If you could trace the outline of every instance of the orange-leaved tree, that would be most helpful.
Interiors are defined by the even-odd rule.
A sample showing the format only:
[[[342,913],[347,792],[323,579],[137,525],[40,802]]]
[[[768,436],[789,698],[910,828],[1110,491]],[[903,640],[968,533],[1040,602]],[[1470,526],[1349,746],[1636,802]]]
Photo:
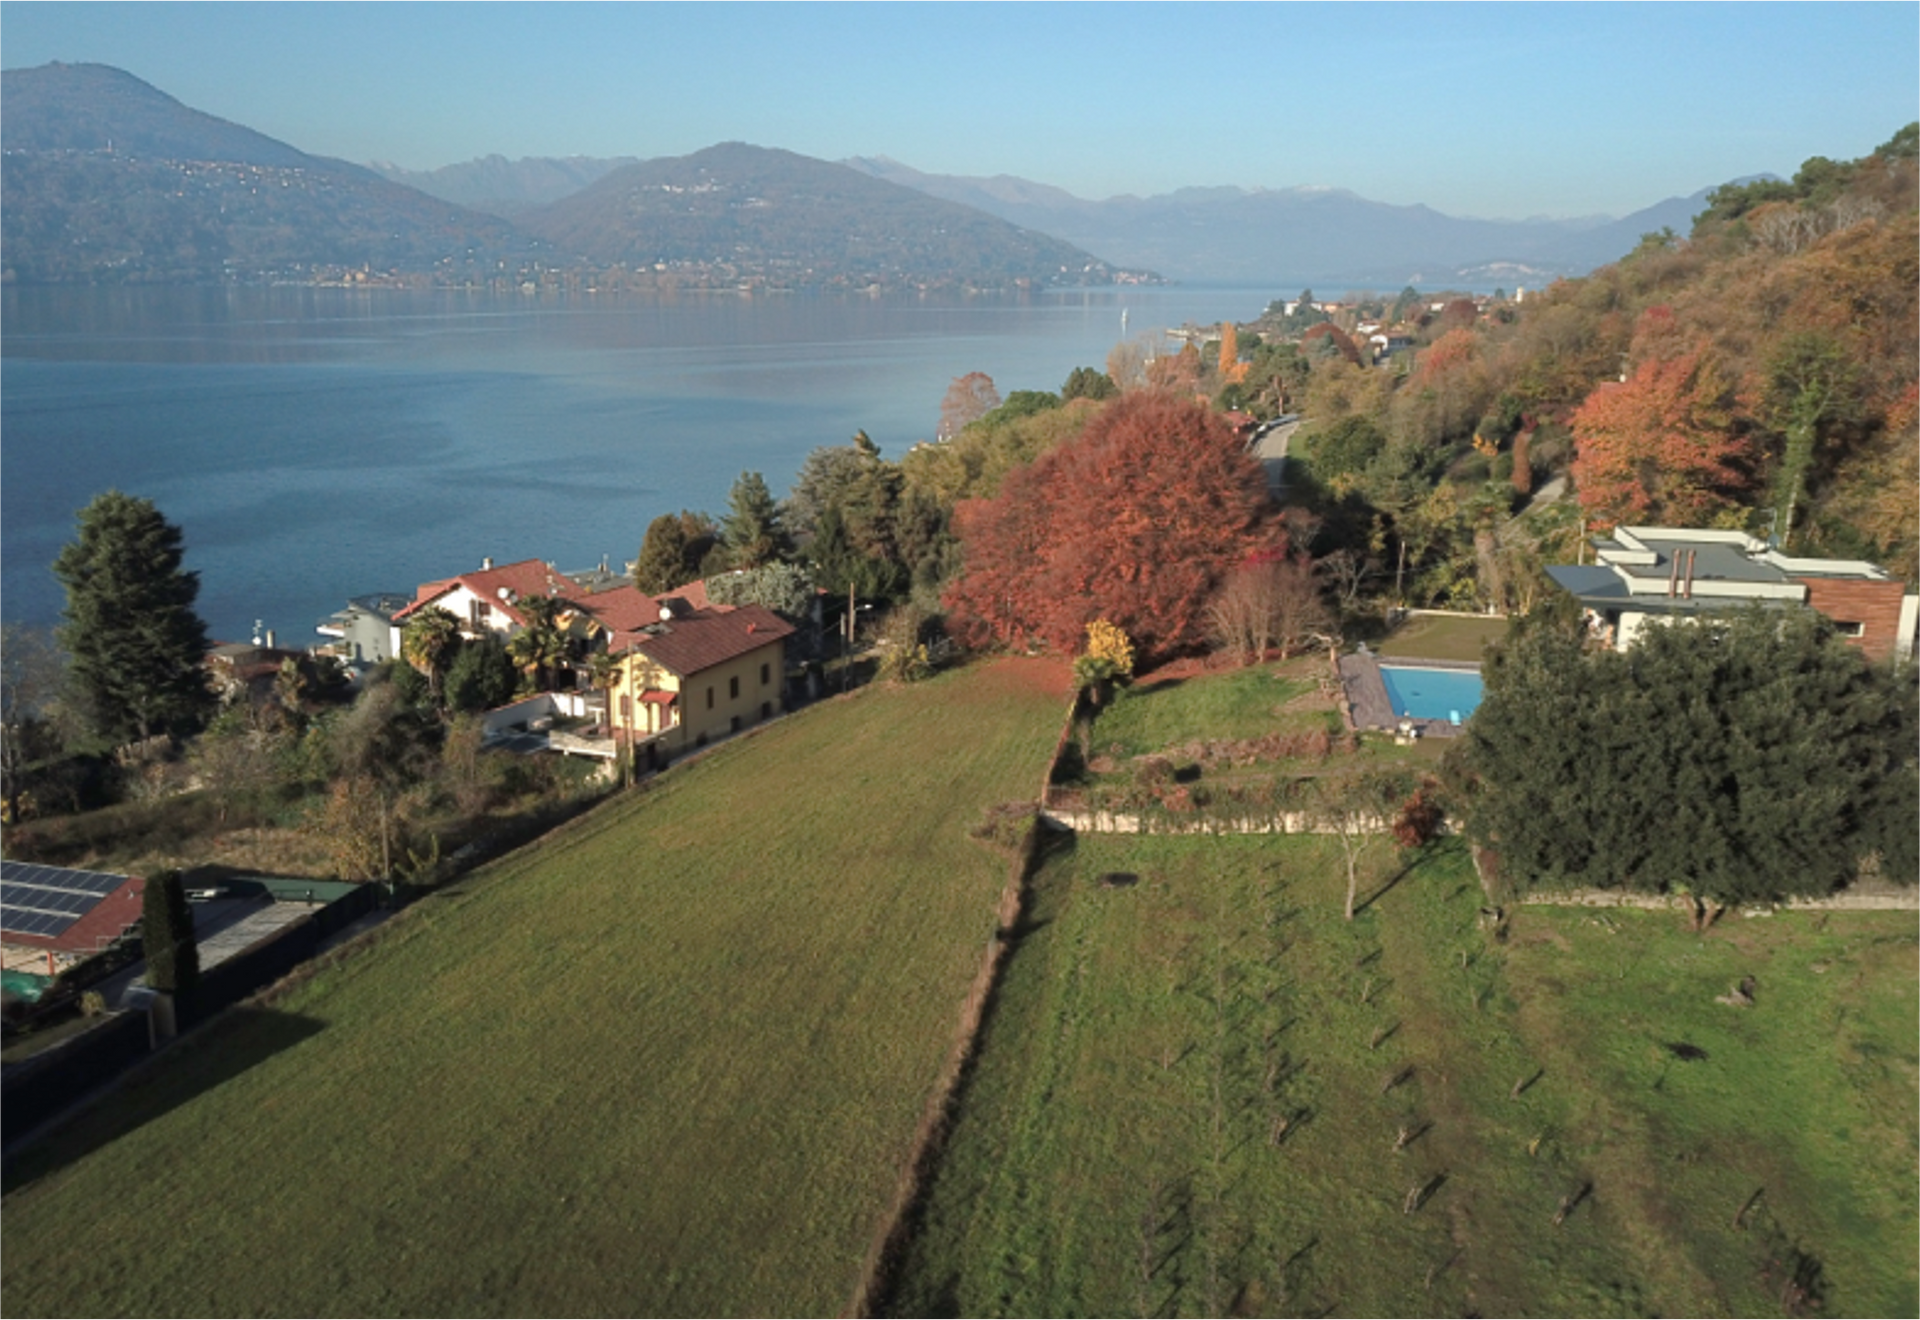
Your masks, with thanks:
[[[953,515],[965,565],[946,596],[956,629],[967,642],[1043,642],[1066,654],[1076,650],[1088,622],[1103,618],[1125,630],[1145,659],[1196,648],[1206,638],[1206,605],[1226,572],[1256,550],[1285,547],[1259,463],[1247,455],[1223,418],[1197,402],[1161,392],[1138,392],[1107,403],[1082,434],[1008,475],[993,500],[962,501]]]
[[[1591,393],[1572,418],[1576,449],[1572,471],[1583,511],[1591,523],[1704,526],[1735,509],[1752,482],[1753,446],[1739,429],[1734,389],[1703,343],[1672,356],[1644,360],[1625,382],[1603,384]]]

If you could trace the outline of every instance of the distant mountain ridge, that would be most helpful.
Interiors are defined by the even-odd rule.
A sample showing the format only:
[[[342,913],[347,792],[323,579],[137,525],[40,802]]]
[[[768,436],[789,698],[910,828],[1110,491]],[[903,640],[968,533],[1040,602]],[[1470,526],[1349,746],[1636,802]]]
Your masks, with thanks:
[[[369,162],[369,167],[387,179],[453,203],[509,219],[575,194],[615,169],[639,162],[639,157],[594,158],[590,157],[530,157],[514,160],[495,154],[478,159],[424,171],[410,170],[385,162]]]
[[[192,109],[130,74],[106,66],[53,64],[0,73],[0,277],[9,282],[195,283],[345,276],[355,270],[477,273],[536,256],[539,244],[506,223],[389,182],[362,166],[309,154],[249,129]]]
[[[837,164],[745,143],[726,143],[685,156],[641,162],[616,169],[572,197],[520,216],[520,224],[552,244],[556,252],[594,262],[659,267],[712,259],[714,251],[725,252],[725,261],[801,286],[963,282],[1052,285],[1107,284],[1127,274],[1073,245],[964,205],[954,204]]]
[[[1503,278],[1511,283],[1584,273],[1629,253],[1642,234],[1668,227],[1685,234],[1711,189],[1662,202],[1620,219],[1492,221],[1450,217],[1423,205],[1401,206],[1373,202],[1340,188],[1253,190],[1229,186],[1188,188],[1147,198],[1125,195],[1092,202],[1050,186],[1006,175],[987,178],[927,174],[885,157],[855,157],[844,162],[851,168],[992,213],[1017,224],[1055,234],[1123,264],[1148,266],[1174,279],[1259,284],[1296,280],[1313,283],[1392,286]]]

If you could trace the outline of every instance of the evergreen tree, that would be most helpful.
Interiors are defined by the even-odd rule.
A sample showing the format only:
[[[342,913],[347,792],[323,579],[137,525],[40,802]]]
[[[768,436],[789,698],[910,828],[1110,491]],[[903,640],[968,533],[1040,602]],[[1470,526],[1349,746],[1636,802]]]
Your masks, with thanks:
[[[181,874],[176,870],[164,870],[148,878],[143,893],[142,934],[147,983],[153,990],[165,993],[186,993],[194,988],[200,976],[192,913],[185,894]]]
[[[687,539],[682,519],[679,514],[663,514],[650,523],[634,566],[633,579],[637,588],[650,595],[659,595],[670,591],[692,579],[686,565]]]
[[[721,535],[730,568],[743,570],[755,569],[791,558],[793,547],[778,508],[762,475],[748,470],[735,481],[730,493],[730,508],[722,526]]]
[[[182,570],[183,540],[180,529],[167,521],[150,501],[108,490],[78,514],[79,538],[65,547],[52,565],[68,596],[60,638],[71,659],[70,673],[83,716],[97,735],[116,742],[194,726],[216,704],[202,667],[209,647],[205,626],[193,608],[199,589],[198,573]]]
[[[1468,834],[1498,853],[1508,874],[1541,881],[1694,895],[1718,905],[1826,893],[1849,882],[1864,857],[1877,850],[1890,877],[1913,884],[1911,837],[1915,834],[1915,698],[1910,685],[1846,645],[1823,617],[1810,610],[1767,611],[1756,608],[1649,629],[1628,653],[1584,649],[1578,618],[1562,608],[1552,618],[1531,620],[1495,651],[1484,671],[1485,695],[1452,765],[1466,801]]]

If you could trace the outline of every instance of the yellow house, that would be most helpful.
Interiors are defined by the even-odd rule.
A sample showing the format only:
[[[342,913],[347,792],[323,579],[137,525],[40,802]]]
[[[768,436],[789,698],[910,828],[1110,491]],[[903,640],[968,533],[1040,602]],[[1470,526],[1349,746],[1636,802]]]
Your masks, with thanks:
[[[630,635],[611,694],[609,714],[616,738],[649,745],[649,756],[663,760],[768,719],[784,710],[784,642],[796,630],[770,610],[757,606],[680,612],[663,602],[660,620]]]

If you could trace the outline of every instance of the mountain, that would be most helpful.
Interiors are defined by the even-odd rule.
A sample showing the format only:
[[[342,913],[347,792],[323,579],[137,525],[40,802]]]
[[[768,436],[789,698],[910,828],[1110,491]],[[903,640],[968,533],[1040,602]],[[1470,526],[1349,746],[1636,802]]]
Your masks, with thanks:
[[[0,253],[0,279],[37,282],[176,283],[341,276],[349,271],[486,274],[500,260],[534,254],[538,245],[499,219],[456,207],[346,162],[310,155],[282,142],[190,108],[125,72],[104,66],[55,64],[0,73]]]
[[[613,170],[637,162],[638,158],[532,157],[511,160],[497,154],[428,171],[408,170],[386,162],[369,162],[369,167],[386,179],[462,206],[509,219],[534,208],[556,202],[585,188]]]
[[[839,164],[741,143],[727,143],[686,156],[641,162],[615,170],[572,197],[520,216],[521,225],[551,243],[563,259],[655,269],[716,262],[777,284],[794,286],[937,285],[1082,285],[1148,277],[1121,271],[1071,244]]]
[[[1251,190],[1234,187],[1191,188],[1147,198],[1123,196],[1092,202],[1053,187],[1005,175],[988,178],[926,174],[886,157],[857,157],[845,162],[850,168],[1062,237],[1125,265],[1146,266],[1180,280],[1247,284],[1434,285],[1492,279],[1514,285],[1581,273],[1626,255],[1644,233],[1668,227],[1685,234],[1709,191],[1665,201],[1622,219],[1494,221],[1454,218],[1424,206],[1398,206],[1374,202],[1344,190],[1318,188]]]

